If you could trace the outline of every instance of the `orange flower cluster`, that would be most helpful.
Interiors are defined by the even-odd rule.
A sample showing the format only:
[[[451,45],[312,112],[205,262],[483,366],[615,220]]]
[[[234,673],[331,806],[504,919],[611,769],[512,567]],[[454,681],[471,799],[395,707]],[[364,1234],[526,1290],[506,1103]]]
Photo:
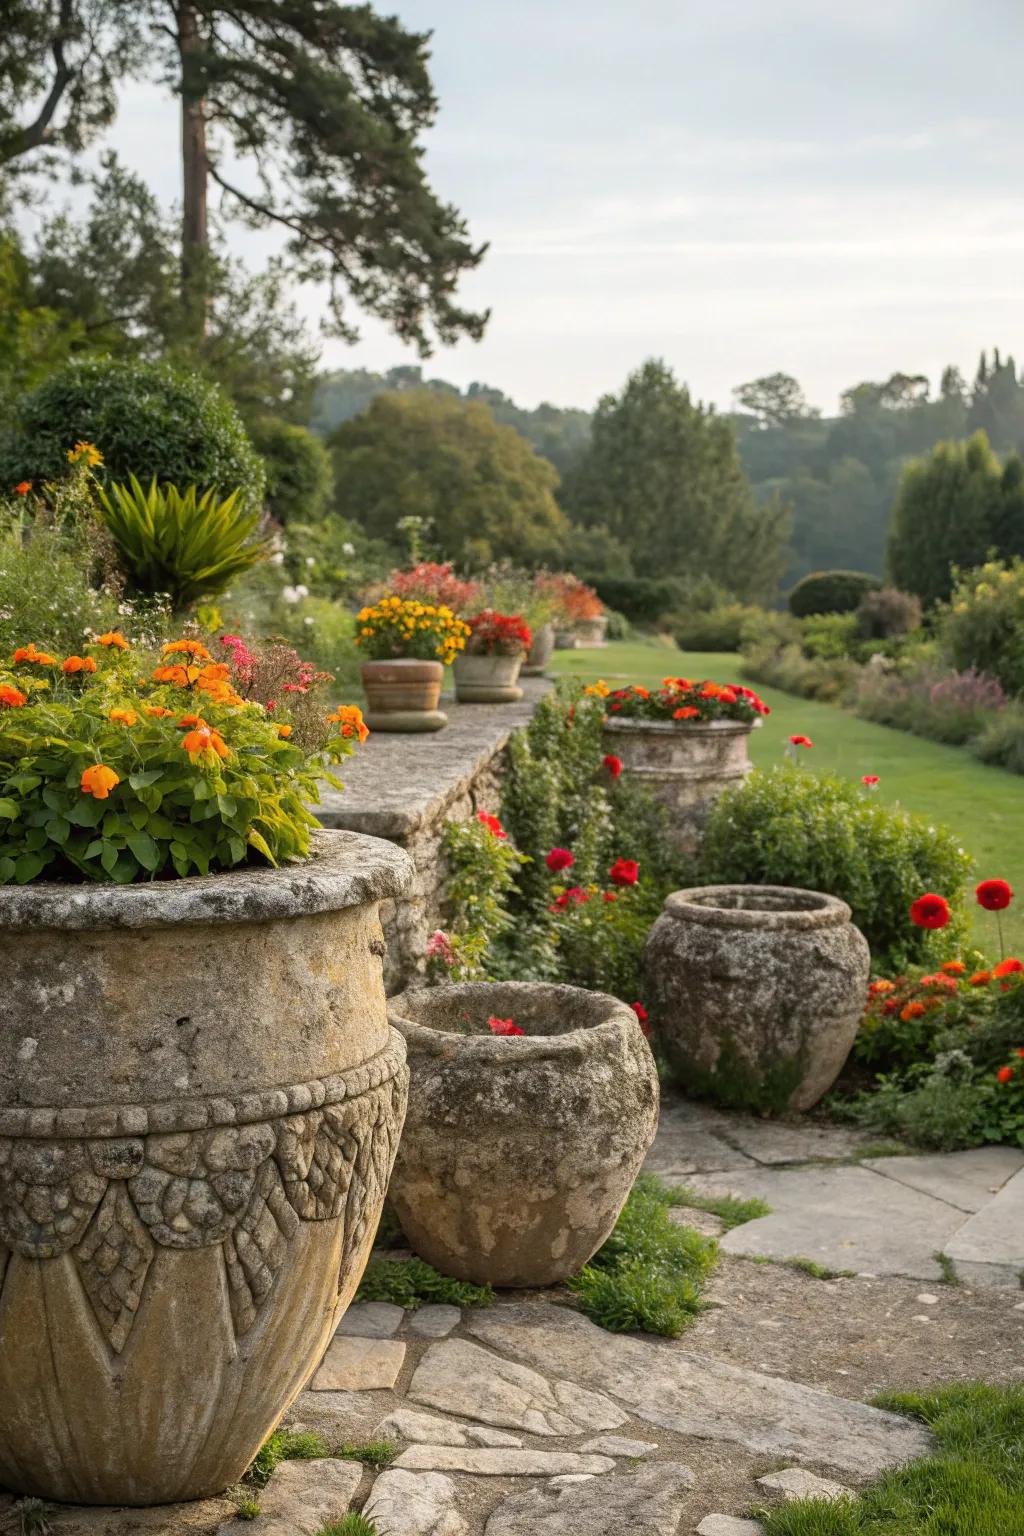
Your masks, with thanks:
[[[38,650],[34,642],[25,647],[19,647],[14,651],[13,660],[15,664],[26,663],[44,666],[56,665],[58,659],[49,653]]]
[[[369,730],[364,721],[361,710],[356,706],[341,705],[332,713],[327,716],[329,722],[338,724],[340,728],[339,734],[346,738],[357,738],[361,743],[365,741],[369,734]]]

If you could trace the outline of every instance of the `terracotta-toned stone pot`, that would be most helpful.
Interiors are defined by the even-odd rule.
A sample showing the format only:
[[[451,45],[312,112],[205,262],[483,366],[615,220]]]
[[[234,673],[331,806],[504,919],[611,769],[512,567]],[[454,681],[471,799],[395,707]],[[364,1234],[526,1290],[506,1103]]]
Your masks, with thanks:
[[[771,1112],[807,1110],[829,1090],[845,1063],[862,1018],[870,959],[867,942],[852,922],[850,907],[832,895],[792,888],[738,885],[695,888],[670,895],[649,937],[644,956],[646,996],[659,1042],[685,1091],[731,1106]]]
[[[447,716],[438,708],[445,669],[439,661],[406,659],[363,661],[361,668],[362,683],[367,700],[366,722],[371,731],[415,733],[436,731],[447,725]]]
[[[456,700],[461,703],[500,703],[515,702],[523,697],[523,690],[516,686],[523,660],[522,654],[510,655],[477,655],[463,653],[457,657],[453,665],[453,675]]]
[[[671,812],[671,835],[679,851],[690,856],[699,850],[707,820],[720,794],[745,778],[752,768],[748,755],[748,743],[753,724],[738,721],[684,722],[636,719],[606,719],[603,733],[607,751],[619,757],[627,773],[641,782]]]
[[[653,1060],[632,1008],[608,996],[569,987],[538,983],[476,983],[410,990],[389,1001],[389,1018],[407,1042],[411,1080],[409,1111],[389,1195],[413,1250],[442,1272],[463,1279],[505,1287],[550,1285],[576,1272],[607,1238],[654,1137],[658,1116],[658,1080]],[[525,1036],[499,1037],[488,1032],[487,1019],[513,1019]]]
[[[529,654],[522,668],[522,676],[536,676],[544,674],[555,648],[555,626],[549,622],[540,626],[535,630]]]
[[[149,1505],[210,1496],[235,1482],[315,1367],[361,1276],[376,1227],[404,1115],[407,1086],[404,1041],[387,1025],[378,903],[403,891],[412,872],[406,855],[388,842],[338,831],[317,833],[314,855],[304,864],[129,886],[37,884],[5,888],[0,897],[0,954],[5,980],[0,1052],[0,1485],[50,1499],[86,1504]]]

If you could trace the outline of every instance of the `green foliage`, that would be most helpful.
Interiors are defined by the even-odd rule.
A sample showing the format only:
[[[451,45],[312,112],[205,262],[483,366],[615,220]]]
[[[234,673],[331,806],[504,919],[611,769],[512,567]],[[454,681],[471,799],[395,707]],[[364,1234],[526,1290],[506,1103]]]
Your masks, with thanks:
[[[941,664],[932,647],[921,647],[912,650],[892,666],[862,668],[851,699],[856,713],[865,718],[938,741],[963,746],[982,734],[991,723],[1000,718],[1006,698],[997,679],[972,669],[958,673]]]
[[[655,1177],[643,1174],[634,1185],[609,1238],[587,1266],[567,1283],[579,1300],[581,1309],[593,1322],[610,1331],[640,1330],[677,1338],[703,1309],[701,1286],[717,1262],[718,1243],[671,1221],[668,1212],[675,1201]]]
[[[255,510],[260,505],[264,487],[264,466],[251,445],[236,410],[219,388],[198,374],[176,370],[164,364],[94,359],[71,363],[52,374],[19,402],[13,429],[0,444],[0,484],[56,479],[69,472],[67,453],[79,440],[96,444],[103,456],[105,476],[125,482],[129,476],[216,489],[226,493],[238,487],[245,505]]]
[[[1024,559],[1017,558],[1011,562],[992,561],[974,570],[955,573],[956,585],[941,624],[942,641],[955,665],[962,669],[972,668],[996,678],[1009,695],[1024,696]]]
[[[721,1219],[725,1232],[771,1213],[771,1207],[758,1197],[743,1198],[731,1195],[704,1195],[685,1186],[671,1186],[665,1192],[670,1205],[698,1209],[716,1215]]]
[[[362,525],[371,536],[388,541],[404,556],[397,525],[411,515],[427,521],[431,536],[446,557],[476,565],[507,557],[531,565],[557,561],[567,534],[567,524],[552,495],[559,476],[512,428],[497,425],[485,406],[425,392],[377,396],[365,414],[341,426],[330,438],[336,483],[335,506],[338,513]]]
[[[380,1471],[389,1466],[396,1456],[398,1448],[396,1444],[388,1440],[377,1440],[358,1443],[344,1443],[337,1450],[335,1454],[340,1458],[359,1462],[376,1470]]]
[[[317,1532],[317,1536],[378,1536],[378,1528],[375,1523],[359,1512],[348,1512],[339,1522],[335,1522],[323,1527]]]
[[[777,589],[788,531],[788,516],[774,499],[759,507],[741,468],[732,426],[708,408],[696,403],[663,362],[651,360],[630,375],[620,395],[603,396],[594,415],[590,445],[576,470],[566,480],[564,501],[573,518],[584,525],[603,527],[628,549],[637,574],[645,577],[687,576],[691,581],[704,575],[726,585],[731,594],[745,601],[771,597]]]
[[[966,931],[963,888],[972,864],[952,833],[869,797],[861,788],[835,776],[812,774],[787,766],[767,772],[753,772],[744,784],[720,797],[709,821],[701,866],[708,882],[788,885],[827,892],[846,900],[879,965],[889,957],[921,958],[937,953],[936,940],[910,923],[909,907],[923,892],[936,891],[948,899],[954,917],[941,936],[942,949],[955,949]]]
[[[29,636],[42,648],[68,653],[80,647],[89,633],[100,633],[121,622],[117,591],[103,580],[106,554],[95,521],[87,504],[70,511],[65,519],[63,506],[45,508],[33,499],[32,509],[0,500],[0,654],[7,656]]]
[[[48,1506],[43,1500],[33,1497],[26,1497],[16,1502],[10,1509],[10,1517],[17,1520],[19,1536],[50,1536],[53,1528],[50,1522]]]
[[[250,434],[255,448],[264,460],[266,471],[266,499],[269,512],[277,522],[288,525],[298,522],[317,525],[327,513],[333,490],[333,474],[330,457],[321,440],[306,428],[275,417],[263,417],[250,424]]]
[[[726,603],[705,611],[685,609],[670,617],[670,628],[678,646],[685,652],[733,652],[738,651],[748,633],[760,631],[765,611],[753,605],[737,603]]]
[[[924,1393],[882,1393],[874,1405],[918,1419],[931,1429],[937,1442],[935,1454],[887,1473],[857,1496],[836,1503],[814,1498],[786,1503],[760,1513],[767,1536],[933,1536],[1023,1536],[1022,1499],[1024,1492],[1024,1388],[1014,1385],[999,1387],[978,1383],[959,1383]]]
[[[602,602],[623,615],[631,624],[653,628],[670,613],[685,606],[688,595],[688,584],[682,577],[629,577],[618,575],[590,574],[594,567],[582,560],[579,564],[579,573],[597,592]]]
[[[260,513],[244,514],[238,489],[221,499],[212,488],[200,494],[193,483],[184,494],[173,484],[158,485],[154,477],[146,491],[133,474],[127,486],[114,482],[108,490],[98,487],[101,516],[116,548],[118,560],[135,589],[150,595],[167,594],[174,609],[184,608],[206,596],[214,596],[224,591],[237,576],[268,557],[269,544],[252,539],[260,520]]]
[[[856,614],[858,635],[863,640],[894,639],[910,634],[919,629],[922,621],[922,609],[920,601],[916,596],[893,587],[883,587],[866,593],[857,607]]]
[[[331,1450],[323,1436],[315,1432],[297,1431],[284,1428],[274,1431],[262,1446],[245,1474],[246,1480],[258,1488],[265,1487],[277,1467],[286,1460],[313,1460],[331,1456]]]
[[[1024,703],[1011,703],[988,718],[969,743],[969,750],[984,763],[1003,768],[1011,773],[1024,774]]]
[[[239,1520],[250,1521],[257,1519],[261,1513],[261,1507],[259,1501],[250,1497],[239,1500],[236,1506],[236,1515]]]
[[[495,1299],[491,1285],[479,1286],[443,1275],[418,1258],[389,1260],[374,1256],[369,1261],[356,1295],[358,1301],[387,1301],[407,1309],[414,1309],[425,1304],[443,1303],[461,1307],[489,1306]]]
[[[787,599],[790,612],[796,617],[805,618],[810,615],[854,613],[867,593],[880,589],[882,584],[878,579],[860,571],[844,571],[836,570],[815,572],[804,577],[790,592]]]
[[[857,639],[858,621],[855,613],[825,613],[809,616],[803,621],[801,643],[804,654],[809,657],[833,660],[849,657]]]
[[[444,826],[442,845],[448,868],[446,903],[450,918],[450,933],[458,964],[447,974],[447,979],[462,981],[487,979],[490,947],[511,925],[512,920],[507,910],[508,897],[514,888],[519,867],[526,861],[504,834],[490,824],[491,820],[478,817],[469,821],[449,821]]]

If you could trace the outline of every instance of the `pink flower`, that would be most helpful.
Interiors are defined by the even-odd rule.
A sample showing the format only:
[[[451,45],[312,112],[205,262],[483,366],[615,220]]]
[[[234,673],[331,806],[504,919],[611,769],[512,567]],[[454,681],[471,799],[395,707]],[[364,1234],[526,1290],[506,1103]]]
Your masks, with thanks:
[[[512,1018],[502,1019],[491,1015],[487,1021],[489,1030],[496,1036],[523,1036],[525,1031],[514,1023]]]
[[[556,847],[550,850],[545,861],[549,871],[556,873],[572,867],[575,861],[574,856],[568,849]]]
[[[444,931],[437,929],[428,939],[426,947],[426,958],[437,958],[450,967],[455,963],[455,955],[450,939]]]

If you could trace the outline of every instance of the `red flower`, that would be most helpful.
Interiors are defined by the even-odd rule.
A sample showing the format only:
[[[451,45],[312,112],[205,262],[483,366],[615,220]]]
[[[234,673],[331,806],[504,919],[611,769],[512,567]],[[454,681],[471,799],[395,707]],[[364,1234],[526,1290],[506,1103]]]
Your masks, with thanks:
[[[1004,910],[1010,905],[1014,894],[1011,887],[1006,881],[999,879],[989,879],[981,882],[976,888],[976,897],[978,904],[988,911],[996,912]]]
[[[875,774],[868,774],[862,776],[861,782],[866,786],[870,788],[877,786],[879,782],[879,775]]]
[[[790,745],[796,747],[811,748],[813,743],[806,735],[791,735],[789,738]]]
[[[996,1074],[997,1080],[1001,1083],[1009,1082],[1014,1077],[1014,1069],[1009,1066],[1004,1066],[999,1068]]]
[[[495,1016],[490,1016],[487,1021],[490,1031],[496,1036],[524,1036],[525,1030],[514,1023],[512,1018],[502,1019]]]
[[[992,975],[998,978],[1002,978],[1014,974],[1024,972],[1024,963],[1014,957],[1008,957],[993,968]]]
[[[26,496],[32,487],[32,482],[27,480],[23,480],[14,487],[15,493],[20,496]]]
[[[550,850],[545,861],[549,871],[556,873],[572,867],[575,861],[574,856],[568,849],[556,847]]]
[[[930,930],[941,929],[949,923],[951,914],[948,903],[941,895],[926,893],[912,903],[910,909],[910,920],[918,927]]]
[[[499,818],[485,811],[481,811],[477,813],[477,820],[487,828],[492,835],[499,839],[506,839],[507,835]]]
[[[602,892],[602,901],[606,903],[612,903],[618,900],[618,896],[616,892],[608,891]]]
[[[617,779],[621,776],[623,769],[623,765],[620,758],[612,754],[603,756],[602,765],[613,779]]]
[[[613,865],[609,872],[609,878],[614,885],[625,887],[636,885],[639,875],[639,867],[636,861],[620,858]]]
[[[641,1031],[645,1039],[649,1037],[650,1029],[648,1012],[640,1002],[633,1002],[631,1006],[637,1017]]]

